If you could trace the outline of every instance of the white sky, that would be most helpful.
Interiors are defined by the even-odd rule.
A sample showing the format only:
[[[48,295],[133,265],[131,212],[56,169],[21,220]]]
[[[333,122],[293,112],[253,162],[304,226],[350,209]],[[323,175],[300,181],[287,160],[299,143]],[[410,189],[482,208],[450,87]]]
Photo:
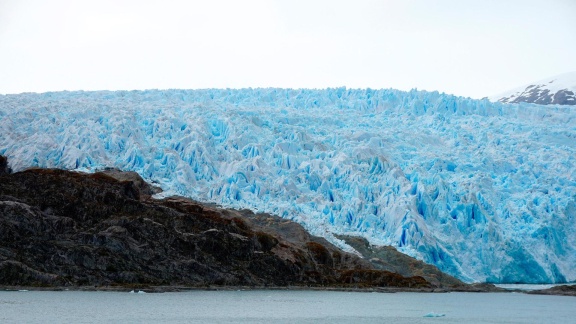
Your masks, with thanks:
[[[312,1],[289,0],[281,1],[196,1],[96,0],[92,1],[38,0],[0,0],[0,93],[38,92],[68,90],[199,88],[284,87],[307,88],[323,88],[327,87],[421,89],[438,91],[477,98],[488,96],[534,81],[566,72],[576,71],[576,0],[480,0]]]

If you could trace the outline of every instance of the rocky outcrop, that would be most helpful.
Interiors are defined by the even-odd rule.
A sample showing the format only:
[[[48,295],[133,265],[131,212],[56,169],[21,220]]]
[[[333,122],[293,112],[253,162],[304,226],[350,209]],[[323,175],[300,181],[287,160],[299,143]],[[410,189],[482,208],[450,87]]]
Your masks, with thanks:
[[[345,236],[336,236],[351,246],[356,250],[377,269],[384,270],[397,273],[403,276],[421,276],[436,287],[448,287],[452,288],[459,287],[467,287],[468,285],[456,278],[440,271],[436,266],[428,264],[397,251],[393,246],[376,246],[370,245],[366,239],[361,237]]]
[[[155,194],[162,192],[162,189],[156,186],[149,184],[142,179],[139,174],[133,171],[122,171],[118,169],[114,168],[107,168],[99,172],[105,175],[109,176],[119,181],[125,181],[132,182],[138,189],[141,195],[147,198]]]
[[[353,254],[346,253],[321,238],[311,236],[298,224],[271,215],[224,209],[177,197],[159,200],[150,197],[156,189],[150,187],[136,174],[124,174],[118,171],[90,174],[51,169],[31,169],[22,172],[0,175],[0,285],[48,286],[117,285],[180,285],[202,287],[210,285],[284,286],[291,285],[349,287],[392,287],[429,288],[434,286],[420,276],[405,276],[376,268],[369,262]]]
[[[554,104],[555,105],[576,105],[576,96],[574,92],[566,89],[553,92],[541,85],[529,85],[525,90],[499,99],[498,101],[506,103],[518,103],[522,102],[539,104],[544,105]]]
[[[576,285],[559,285],[561,286],[557,286],[547,289],[528,291],[528,294],[551,295],[572,296],[576,296]]]
[[[8,167],[8,163],[7,158],[1,155],[0,156],[0,175],[7,174],[9,174],[13,171]]]
[[[493,97],[492,100],[507,103],[532,103],[544,105],[576,105],[576,72],[572,72],[559,75],[535,82],[527,86],[524,86]]]

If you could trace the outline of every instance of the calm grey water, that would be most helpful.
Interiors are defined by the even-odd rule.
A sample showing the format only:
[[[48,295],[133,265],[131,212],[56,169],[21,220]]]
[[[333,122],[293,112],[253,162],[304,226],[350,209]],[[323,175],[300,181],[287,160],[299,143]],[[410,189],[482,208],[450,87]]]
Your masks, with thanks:
[[[145,294],[116,292],[80,292],[76,291],[44,292],[40,291],[18,292],[0,291],[0,323],[296,323],[576,323],[576,297],[526,295],[518,293],[452,293],[438,294],[416,293],[371,293],[315,291],[196,291],[173,293]],[[443,317],[428,318],[423,316],[430,313],[445,314]]]

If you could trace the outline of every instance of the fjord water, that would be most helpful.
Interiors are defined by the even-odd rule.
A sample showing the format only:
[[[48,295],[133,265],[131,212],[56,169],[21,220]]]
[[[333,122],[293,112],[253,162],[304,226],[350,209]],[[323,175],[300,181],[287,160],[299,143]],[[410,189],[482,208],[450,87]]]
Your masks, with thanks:
[[[223,323],[426,323],[576,323],[576,297],[530,295],[515,293],[375,293],[355,292],[255,290],[251,291],[196,291],[152,294],[146,293],[62,291],[29,291],[25,292],[9,291],[0,291],[0,323],[6,323]]]

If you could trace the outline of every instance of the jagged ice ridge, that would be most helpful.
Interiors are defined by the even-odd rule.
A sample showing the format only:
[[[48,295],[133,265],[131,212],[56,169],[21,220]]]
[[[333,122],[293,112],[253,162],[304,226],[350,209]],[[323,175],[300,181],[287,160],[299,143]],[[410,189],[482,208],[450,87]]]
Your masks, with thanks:
[[[272,213],[300,222],[310,231],[346,248],[332,233],[341,233],[364,236],[375,244],[389,244],[467,281],[518,282],[559,282],[576,280],[576,109],[570,107],[494,103],[432,92],[336,88],[323,90],[261,89],[241,89],[64,92],[0,96],[0,153],[8,156],[13,169],[18,170],[33,166],[91,170],[107,166],[136,171],[146,179],[161,185],[167,194],[183,195],[202,201]]]

